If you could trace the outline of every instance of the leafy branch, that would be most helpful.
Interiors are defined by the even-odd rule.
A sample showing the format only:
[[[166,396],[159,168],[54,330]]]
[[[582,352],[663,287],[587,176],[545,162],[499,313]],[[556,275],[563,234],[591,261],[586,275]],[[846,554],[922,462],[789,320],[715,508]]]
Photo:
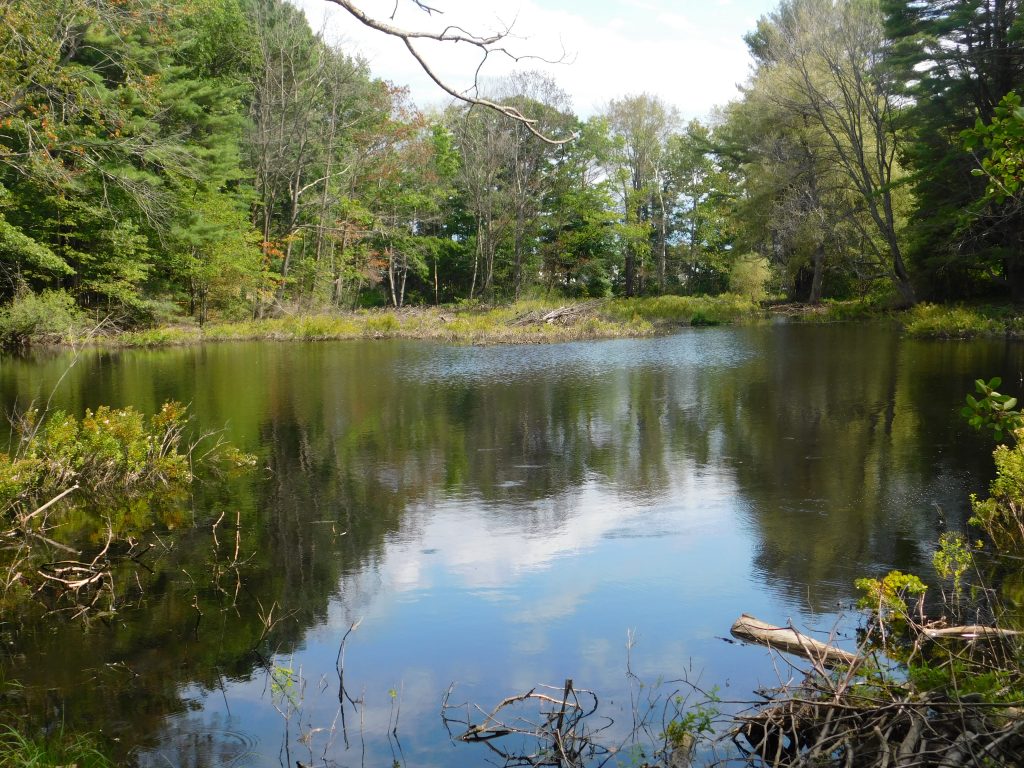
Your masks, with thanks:
[[[1018,403],[1017,398],[1002,394],[995,389],[1002,384],[1000,377],[995,377],[986,383],[982,378],[975,381],[976,390],[983,397],[977,398],[969,394],[966,397],[966,405],[961,409],[961,413],[976,430],[991,429],[995,440],[1001,443],[1005,434],[1013,434],[1024,425],[1024,415],[1016,407]]]

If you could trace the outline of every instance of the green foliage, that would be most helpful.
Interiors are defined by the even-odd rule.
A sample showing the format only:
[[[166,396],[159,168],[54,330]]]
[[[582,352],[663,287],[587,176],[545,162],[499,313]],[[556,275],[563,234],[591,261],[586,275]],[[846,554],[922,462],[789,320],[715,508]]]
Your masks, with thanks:
[[[376,313],[368,317],[365,323],[365,332],[370,335],[386,335],[394,333],[400,326],[399,320],[393,314],[386,312]]]
[[[29,411],[15,422],[17,451],[14,455],[0,454],[0,516],[17,517],[75,485],[79,486],[84,496],[93,499],[115,497],[122,500],[155,488],[177,487],[192,480],[188,449],[182,443],[187,417],[186,409],[178,403],[168,402],[148,421],[134,408],[114,409],[102,405],[94,413],[88,409],[81,420],[59,411],[42,418],[38,411]]]
[[[940,536],[938,548],[933,555],[933,564],[939,577],[945,580],[952,580],[954,599],[960,599],[962,588],[962,580],[964,575],[973,564],[973,557],[970,545],[962,534],[955,532],[945,532]]]
[[[1017,4],[966,2],[923,3],[912,0],[882,0],[890,44],[886,57],[887,74],[898,84],[902,98],[902,155],[912,173],[910,184],[915,200],[907,228],[909,257],[915,263],[920,282],[937,298],[962,298],[986,292],[1008,292],[1016,301],[1024,297],[1019,240],[1023,212],[1020,206],[987,206],[995,200],[996,189],[986,190],[1004,171],[1012,174],[1015,127],[1011,101],[1000,101],[1024,80],[1024,50],[1020,33],[1024,19]],[[993,175],[974,173],[986,163]],[[1011,144],[998,146],[1000,140],[1011,139]]]
[[[634,317],[651,322],[676,324],[709,325],[740,321],[759,316],[760,309],[749,297],[732,294],[723,294],[715,297],[699,296],[666,296],[632,299],[616,299],[607,305],[605,312],[615,318],[626,320]]]
[[[771,271],[768,260],[755,254],[747,254],[737,258],[730,270],[729,280],[730,288],[733,292],[754,302],[763,301],[767,296],[767,285],[771,277]]]
[[[977,430],[991,429],[996,442],[1002,442],[1004,436],[1015,434],[1024,424],[1024,415],[1016,407],[1018,402],[1017,398],[999,393],[995,388],[1001,386],[1001,378],[995,377],[986,383],[982,378],[975,381],[976,390],[983,397],[977,398],[969,394],[966,397],[966,404],[961,410],[961,415],[967,419],[969,424]]]
[[[8,305],[0,308],[0,347],[23,348],[35,343],[53,343],[73,339],[85,324],[84,314],[77,307],[73,297],[64,291],[57,290],[38,293],[25,292],[20,294]]]
[[[893,570],[881,578],[862,578],[855,581],[855,587],[865,594],[858,601],[858,607],[893,613],[899,616],[909,616],[908,598],[922,596],[928,587],[917,576]]]
[[[978,116],[974,127],[962,132],[965,148],[975,152],[984,152],[981,162],[981,167],[974,170],[974,175],[986,177],[987,181],[983,203],[990,202],[999,207],[1011,200],[1020,199],[1024,182],[1024,109],[1021,105],[1021,96],[1013,91],[1004,96],[994,111],[994,115],[988,125]]]
[[[192,456],[196,443],[185,442],[186,408],[170,401],[148,419],[132,408],[112,409],[103,405],[79,419],[60,411],[44,416],[31,409],[13,423],[12,453],[0,452],[0,520],[4,537],[18,545],[5,549],[0,559],[0,605],[18,614],[33,600],[63,601],[81,617],[100,607],[101,595],[109,597],[102,615],[110,615],[126,596],[113,572],[147,538],[189,524],[194,513],[185,506],[194,464],[201,464],[219,478],[254,465],[255,459],[217,441],[205,446],[201,455]],[[83,556],[83,562],[72,561],[67,569],[51,568],[55,548]]]
[[[907,678],[917,691],[924,693],[942,693],[954,699],[981,701],[992,703],[1009,703],[1019,701],[1024,694],[1024,680],[1021,675],[1021,671],[1014,663],[992,664],[984,659],[962,651],[958,654],[949,655],[940,651],[931,659],[921,659],[908,665]]]
[[[832,289],[841,296],[853,290],[869,290],[885,274],[906,304],[913,303],[913,292],[902,254],[902,213],[909,201],[897,152],[896,117],[889,78],[881,71],[887,46],[877,5],[871,3],[789,0],[759,20],[757,29],[745,37],[756,67],[740,101],[728,106],[720,141],[722,154],[735,160],[735,172],[743,178],[743,193],[736,201],[738,253],[747,250],[770,256],[792,299],[817,303]]]
[[[970,522],[985,531],[999,550],[1019,554],[1024,552],[1024,446],[1019,439],[1012,447],[1005,445],[997,446],[993,454],[997,474],[989,487],[990,497],[982,500],[971,494],[972,515]]]
[[[685,747],[694,738],[714,734],[714,721],[722,713],[715,707],[702,705],[688,710],[683,714],[673,719],[666,725],[663,737],[669,745],[674,748]]]
[[[839,321],[862,320],[876,318],[883,316],[890,310],[893,304],[893,297],[889,291],[875,291],[863,297],[846,300],[825,300],[826,319]]]
[[[911,336],[917,338],[950,338],[967,339],[979,336],[1000,334],[1005,332],[1005,326],[995,319],[977,310],[962,306],[944,306],[922,302],[910,310],[905,321],[906,332]]]
[[[1024,70],[1015,6],[1004,14],[884,0],[893,46],[881,39],[878,7],[869,3],[788,2],[762,20],[747,40],[757,67],[742,100],[726,108],[721,125],[686,124],[654,94],[628,96],[610,103],[606,114],[584,121],[571,112],[567,95],[543,75],[516,75],[493,86],[545,131],[575,139],[557,147],[537,142],[524,127],[485,110],[452,109],[442,120],[423,115],[401,91],[374,79],[366,64],[311,32],[302,13],[282,0],[69,0],[56,4],[9,0],[0,29],[0,93],[6,94],[0,128],[0,300],[12,299],[24,288],[65,290],[81,306],[137,326],[190,314],[199,324],[264,316],[272,306],[316,313],[350,307],[521,297],[533,287],[573,298],[732,291],[761,302],[770,273],[791,297],[812,302],[870,291],[889,277],[911,298],[899,256],[911,229],[917,268],[940,294],[959,286],[1024,285],[1018,240],[1024,112],[1014,88]],[[974,317],[927,318],[924,311],[912,320],[913,333],[966,336],[1001,328]],[[971,58],[962,67],[918,66],[947,59],[960,45],[1006,38],[999,56]],[[915,216],[900,147],[907,147],[922,215]],[[698,309],[686,319],[693,324],[720,322],[718,315]],[[862,104],[858,117],[845,114],[839,104]],[[892,126],[904,117],[898,145]]]
[[[0,728],[0,768],[68,768],[72,766],[79,768],[113,768],[114,763],[101,752],[94,741],[87,736],[68,736],[60,732],[53,736],[37,739],[32,739],[7,725]]]

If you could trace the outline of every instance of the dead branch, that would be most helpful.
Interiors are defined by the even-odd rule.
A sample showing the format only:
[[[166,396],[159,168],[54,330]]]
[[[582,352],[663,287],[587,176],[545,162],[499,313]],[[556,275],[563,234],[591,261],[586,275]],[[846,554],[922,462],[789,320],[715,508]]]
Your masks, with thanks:
[[[447,94],[463,102],[493,110],[523,125],[540,140],[553,145],[561,145],[573,140],[576,134],[562,140],[548,136],[538,129],[537,120],[526,116],[516,107],[472,94],[468,91],[476,92],[480,71],[489,57],[496,54],[503,55],[517,62],[526,59],[535,59],[550,63],[564,60],[564,54],[559,60],[553,61],[534,55],[525,56],[512,53],[502,44],[511,32],[511,27],[490,35],[477,35],[453,25],[445,27],[440,33],[405,29],[370,16],[357,6],[353,0],[330,0],[368,28],[401,40],[427,76]],[[460,91],[445,81],[435,72],[416,45],[417,41],[424,40],[451,43],[477,49],[482,57],[476,69],[473,86],[466,91]],[[442,12],[417,0],[412,2],[429,15]]]
[[[731,627],[731,633],[738,638],[801,656],[830,667],[837,664],[854,665],[861,659],[858,655],[841,649],[833,645],[824,643],[799,632],[790,627],[780,627],[769,624],[743,613]]]
[[[583,302],[562,306],[548,312],[538,311],[530,311],[523,314],[511,322],[512,326],[521,326],[545,323],[552,324],[558,321],[563,324],[568,324],[588,315],[606,301],[602,299]]]
[[[590,729],[585,719],[597,712],[598,698],[593,692],[576,688],[571,679],[567,679],[561,688],[539,686],[520,694],[507,697],[488,712],[476,707],[484,718],[478,723],[472,723],[468,707],[463,715],[461,706],[449,705],[450,687],[442,704],[442,719],[455,740],[470,743],[481,743],[503,759],[506,765],[557,766],[561,768],[581,768],[592,760],[609,755],[611,751],[597,741],[596,736],[603,728]],[[506,747],[501,739],[517,736],[525,740],[525,746]],[[561,692],[558,696],[539,691],[538,688]],[[452,725],[458,726],[453,734]]]
[[[930,638],[951,638],[965,640],[972,640],[987,637],[1001,637],[1008,638],[1022,635],[1022,632],[981,625],[966,625],[962,626],[935,629],[931,628],[924,628],[921,633]]]
[[[65,497],[80,487],[78,483],[76,483],[62,492],[23,517],[18,522],[23,526],[32,519],[48,509]]]

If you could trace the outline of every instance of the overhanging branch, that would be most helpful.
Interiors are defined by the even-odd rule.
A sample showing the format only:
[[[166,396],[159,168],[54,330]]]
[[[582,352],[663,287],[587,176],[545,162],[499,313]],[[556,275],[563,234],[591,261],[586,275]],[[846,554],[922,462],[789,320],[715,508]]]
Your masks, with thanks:
[[[561,139],[548,136],[537,127],[537,120],[525,115],[515,107],[458,90],[448,83],[435,72],[416,45],[416,41],[427,40],[452,43],[475,48],[481,53],[481,60],[474,74],[474,92],[483,63],[493,54],[501,54],[517,62],[526,59],[535,59],[548,63],[557,63],[565,58],[553,61],[534,55],[516,55],[501,44],[510,34],[511,28],[486,36],[475,34],[455,25],[450,25],[437,32],[405,29],[368,15],[351,0],[330,0],[367,27],[384,34],[401,40],[425,73],[437,86],[454,98],[464,102],[494,110],[506,117],[522,124],[539,139],[549,144],[558,145],[574,140],[575,135]],[[440,10],[426,4],[421,0],[409,0],[428,15],[441,14]],[[393,10],[391,20],[396,15]]]

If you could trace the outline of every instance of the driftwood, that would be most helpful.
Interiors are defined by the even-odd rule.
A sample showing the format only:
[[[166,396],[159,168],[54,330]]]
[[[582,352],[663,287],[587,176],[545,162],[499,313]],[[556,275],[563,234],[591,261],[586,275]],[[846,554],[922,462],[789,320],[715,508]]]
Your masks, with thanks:
[[[804,657],[828,666],[839,664],[853,665],[858,662],[859,657],[855,654],[815,639],[788,627],[777,627],[743,613],[732,626],[731,633],[738,638]]]
[[[940,638],[950,638],[966,640],[971,640],[986,637],[1012,637],[1024,634],[1019,631],[981,625],[967,625],[945,628],[924,628],[922,631],[925,636],[935,639]]]
[[[817,668],[800,682],[757,693],[765,699],[737,716],[730,736],[749,765],[764,768],[995,768],[1024,765],[1024,719],[1019,701],[999,701],[957,686],[967,678],[992,669],[1013,670],[1017,658],[1010,640],[1024,633],[981,625],[912,627],[916,635],[915,652],[927,657],[929,666],[938,673],[949,664],[964,665],[971,671],[949,675],[947,683],[921,691],[901,677],[887,678],[883,666],[866,675],[858,674],[858,659],[868,659],[872,645],[865,640],[859,657],[785,627],[775,627],[743,614],[731,628],[735,636],[809,658]],[[919,640],[925,638],[968,641],[965,645],[945,643],[923,652]],[[1005,697],[1020,682],[1018,675],[995,694]],[[838,673],[825,673],[824,666],[841,662],[850,667]],[[972,643],[976,638],[991,642]]]
[[[521,326],[535,324],[552,324],[556,321],[564,323],[572,322],[576,319],[587,315],[604,302],[604,300],[598,299],[568,305],[564,305],[544,313],[540,311],[531,311],[524,314],[512,321],[511,326]]]

